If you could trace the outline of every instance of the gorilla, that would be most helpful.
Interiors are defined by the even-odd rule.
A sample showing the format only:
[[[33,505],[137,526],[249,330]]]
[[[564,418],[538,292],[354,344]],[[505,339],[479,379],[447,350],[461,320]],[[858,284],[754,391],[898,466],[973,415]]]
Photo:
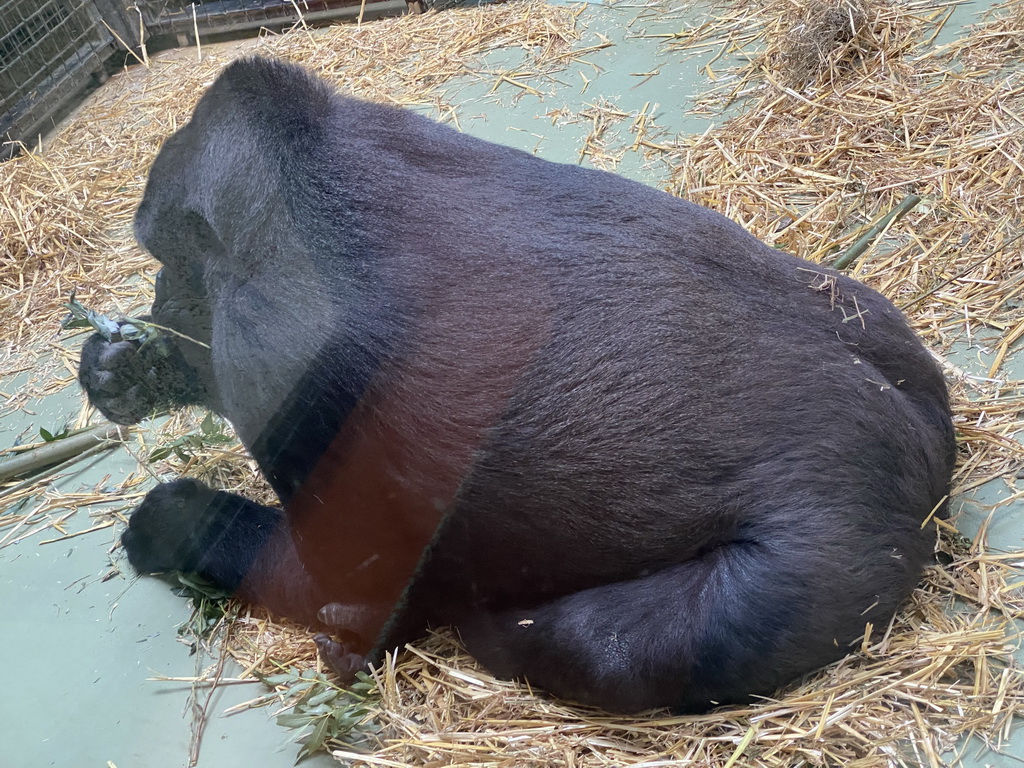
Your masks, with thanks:
[[[950,410],[941,372],[896,308],[879,294],[842,274],[774,250],[717,213],[612,174],[556,163],[468,136],[407,110],[346,98],[296,65],[252,57],[230,64],[202,97],[189,123],[167,139],[153,165],[135,223],[137,240],[160,262],[151,317],[168,331],[149,343],[95,335],[83,346],[80,380],[91,402],[112,421],[126,425],[173,406],[203,405],[228,419],[281,500],[277,509],[183,478],[154,487],[134,513],[121,541],[139,573],[195,572],[241,598],[314,627],[323,657],[345,677],[435,626],[455,626],[470,653],[498,677],[523,679],[557,697],[623,714],[663,706],[694,712],[764,694],[851,651],[871,625],[884,625],[916,584],[935,542],[931,515],[942,514],[956,453]]]

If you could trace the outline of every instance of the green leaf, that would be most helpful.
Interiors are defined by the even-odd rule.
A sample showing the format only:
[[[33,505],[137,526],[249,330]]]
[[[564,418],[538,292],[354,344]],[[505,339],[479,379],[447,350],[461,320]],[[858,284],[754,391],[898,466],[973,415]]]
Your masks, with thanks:
[[[130,322],[124,322],[119,327],[119,332],[123,340],[143,340],[146,334],[146,330]]]
[[[208,411],[205,416],[200,426],[200,428],[202,435],[207,436],[215,435],[219,434],[220,430],[213,418],[212,412]]]
[[[373,678],[365,673],[358,673],[356,685],[364,688],[365,694],[354,693],[346,688],[340,688],[314,668],[298,669],[291,667],[289,671],[267,676],[257,676],[265,683],[279,688],[284,685],[289,686],[280,693],[267,695],[267,701],[278,701],[281,695],[295,702],[288,711],[277,716],[277,724],[293,731],[290,740],[303,742],[298,752],[296,762],[323,750],[329,740],[340,740],[351,744],[364,743],[366,738],[380,727],[372,716],[376,687]]]
[[[313,707],[324,704],[333,700],[338,697],[341,691],[333,688],[328,688],[317,693],[308,699],[305,703],[308,706]]]
[[[160,330],[143,320],[122,318],[118,321],[106,315],[87,308],[76,300],[74,289],[67,302],[63,304],[70,314],[61,320],[62,330],[91,326],[108,341],[121,340],[138,341],[144,343],[159,335]]]
[[[356,673],[356,681],[348,686],[348,691],[353,695],[360,698],[365,698],[371,694],[376,690],[376,683],[372,676],[361,671]]]
[[[279,726],[287,728],[300,728],[311,724],[315,718],[305,714],[295,713],[286,713],[277,716],[276,722]]]
[[[266,677],[262,676],[256,675],[264,684],[272,687],[276,687],[293,681],[295,678],[293,674],[283,673]]]
[[[302,693],[307,695],[314,685],[314,681],[305,681],[301,680],[293,684],[285,691],[285,696],[290,698]]]
[[[105,315],[90,310],[88,314],[88,320],[99,333],[108,341],[113,341],[115,335],[119,334],[119,324]]]
[[[316,717],[330,715],[334,711],[332,707],[326,704],[318,704],[320,705],[310,707],[308,706],[302,706],[303,713],[309,716]]]
[[[70,312],[71,317],[80,320],[87,320],[88,316],[89,310],[75,298],[75,290],[72,290],[68,301],[62,305]]]
[[[154,449],[149,455],[148,460],[152,462],[160,461],[167,458],[171,453],[172,447],[166,446]]]
[[[60,323],[62,329],[65,330],[89,327],[92,325],[87,318],[77,318],[73,315],[67,315]]]
[[[196,573],[177,572],[177,579],[183,586],[193,591],[193,599],[198,603],[205,603],[207,604],[198,606],[208,611],[213,610],[218,610],[218,618],[223,612],[217,602],[230,597],[231,593],[218,587],[211,582]],[[196,594],[200,599],[196,600]],[[206,598],[205,602],[202,598]]]
[[[309,754],[320,751],[324,748],[324,743],[331,734],[329,730],[332,724],[330,718],[323,718],[316,726],[306,742],[303,745],[300,754],[304,751]]]
[[[63,439],[69,436],[70,432],[69,428],[66,424],[60,432],[52,433],[44,428],[40,428],[39,433],[40,437],[46,442],[51,442]]]
[[[349,731],[362,721],[366,713],[362,710],[351,711],[338,708],[334,711],[331,716],[337,724],[339,732]]]

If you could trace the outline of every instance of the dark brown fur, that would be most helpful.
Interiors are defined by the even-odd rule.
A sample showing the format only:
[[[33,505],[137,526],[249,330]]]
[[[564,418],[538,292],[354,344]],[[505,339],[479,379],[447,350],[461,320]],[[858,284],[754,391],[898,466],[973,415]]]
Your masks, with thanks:
[[[497,674],[525,678],[557,695],[621,712],[666,705],[694,711],[764,693],[847,652],[869,622],[882,626],[914,586],[931,551],[934,530],[921,524],[947,491],[955,450],[945,387],[935,364],[891,303],[860,283],[769,248],[717,213],[610,174],[552,163],[458,133],[407,111],[342,98],[294,66],[254,59],[231,65],[203,98],[191,123],[169,139],[156,162],[137,219],[138,238],[164,265],[153,310],[156,320],[212,346],[211,350],[170,335],[144,349],[93,338],[84,349],[81,379],[93,402],[117,421],[134,422],[159,406],[202,402],[230,419],[283,500],[284,513],[185,480],[155,488],[133,517],[124,544],[139,570],[193,569],[279,612],[341,634],[346,669],[354,652],[374,658],[435,624],[454,623],[472,653]]]

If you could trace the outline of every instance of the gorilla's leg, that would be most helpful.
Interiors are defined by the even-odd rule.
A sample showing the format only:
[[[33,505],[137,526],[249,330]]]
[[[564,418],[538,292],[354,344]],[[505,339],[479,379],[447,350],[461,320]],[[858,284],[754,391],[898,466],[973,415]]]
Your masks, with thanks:
[[[343,557],[332,558],[331,536],[347,536],[345,525],[325,526],[314,520],[307,531],[293,531],[284,512],[226,492],[213,490],[194,480],[183,478],[154,487],[129,519],[122,541],[132,566],[141,573],[181,572],[194,573],[247,602],[263,606],[275,614],[338,633],[343,642],[338,644],[325,635],[317,640],[326,661],[341,674],[343,666],[349,675],[363,665],[362,655],[372,648],[392,606],[365,602],[345,605],[334,601],[347,592],[329,577],[334,573],[352,569]],[[324,558],[310,557],[308,551],[296,547],[311,535],[325,540],[327,551]]]
[[[844,594],[848,579],[834,575],[839,566],[811,553],[780,553],[767,546],[744,542],[718,547],[697,559],[636,579],[574,593],[534,608],[485,614],[458,625],[468,651],[496,676],[523,679],[559,697],[615,712],[632,712],[667,705],[686,711],[703,711],[713,704],[743,702],[753,694],[769,695],[792,678],[840,657],[863,630],[866,621],[879,620],[879,614],[894,609],[852,587]],[[815,596],[823,592],[835,601],[827,605]]]

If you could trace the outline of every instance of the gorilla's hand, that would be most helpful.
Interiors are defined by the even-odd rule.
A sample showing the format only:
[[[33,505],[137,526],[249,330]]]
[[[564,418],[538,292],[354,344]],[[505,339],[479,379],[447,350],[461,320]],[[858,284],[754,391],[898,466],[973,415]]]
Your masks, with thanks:
[[[80,366],[79,379],[91,402],[110,420],[119,424],[134,424],[160,409],[202,401],[202,385],[173,342],[164,337],[159,337],[143,344],[137,341],[109,341],[100,334],[95,334],[88,339],[83,347]]]
[[[121,537],[131,566],[141,573],[179,571],[199,574],[220,588],[233,592],[241,584],[263,546],[281,522],[280,512],[232,494],[213,490],[192,479],[183,478],[154,487],[130,518],[128,528]]]
[[[194,480],[184,478],[159,485],[150,491],[129,520],[129,526],[122,536],[122,541],[132,566],[141,573],[153,573],[171,571],[197,572],[205,552],[209,549],[208,539],[214,534],[217,511],[213,504],[217,493]]]
[[[321,659],[340,679],[343,684],[352,683],[356,678],[356,673],[367,668],[367,659],[362,655],[352,652],[344,642],[339,642],[326,633],[318,633],[313,638],[318,650],[318,654]]]

